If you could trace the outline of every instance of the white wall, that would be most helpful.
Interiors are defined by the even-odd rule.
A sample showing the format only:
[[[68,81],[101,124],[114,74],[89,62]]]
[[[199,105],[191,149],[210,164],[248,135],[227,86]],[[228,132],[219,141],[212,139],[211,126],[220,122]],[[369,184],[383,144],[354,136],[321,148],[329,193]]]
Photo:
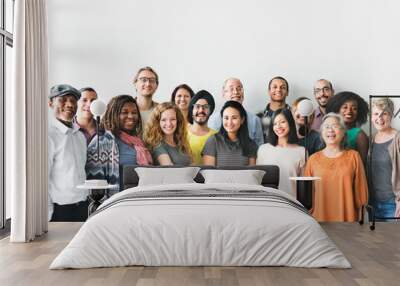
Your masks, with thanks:
[[[283,0],[277,1],[248,0],[244,1],[212,0],[195,1],[191,0],[147,1],[129,0],[110,1],[102,0],[48,0],[50,66],[50,84],[69,83],[77,87],[93,86],[105,100],[122,93],[135,94],[131,81],[138,68],[148,65],[153,67],[160,75],[160,85],[155,97],[155,101],[167,101],[174,86],[184,82],[196,89],[207,89],[216,96],[218,104],[222,103],[220,92],[224,79],[233,76],[241,78],[245,86],[245,106],[254,111],[260,111],[267,103],[266,86],[272,76],[281,75],[288,79],[290,87],[289,103],[299,96],[312,96],[312,85],[317,78],[326,78],[332,81],[337,91],[350,90],[360,94],[367,100],[369,94],[400,94],[400,20],[398,16],[400,1],[339,0],[331,1],[310,0],[296,1]]]

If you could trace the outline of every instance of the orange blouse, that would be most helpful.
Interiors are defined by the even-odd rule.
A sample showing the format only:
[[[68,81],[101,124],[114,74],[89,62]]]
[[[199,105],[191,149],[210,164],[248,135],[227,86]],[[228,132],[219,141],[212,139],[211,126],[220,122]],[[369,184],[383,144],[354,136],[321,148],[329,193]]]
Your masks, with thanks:
[[[367,203],[368,197],[368,189],[366,177],[362,161],[357,151],[351,150],[345,150],[338,158],[331,158],[327,157],[320,151],[312,155],[307,162],[304,175],[321,177],[321,181],[316,181],[315,186],[314,207],[311,214],[319,221],[354,221],[358,220],[359,207]]]

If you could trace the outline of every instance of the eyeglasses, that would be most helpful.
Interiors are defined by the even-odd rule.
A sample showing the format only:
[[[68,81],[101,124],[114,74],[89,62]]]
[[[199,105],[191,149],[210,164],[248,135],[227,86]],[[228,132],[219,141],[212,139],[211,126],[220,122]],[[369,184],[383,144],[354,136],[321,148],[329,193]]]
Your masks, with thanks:
[[[138,78],[138,79],[141,83],[145,83],[149,82],[151,84],[155,84],[157,82],[156,78],[140,77],[142,78]]]
[[[199,104],[194,104],[193,107],[194,109],[198,110],[202,108],[205,110],[209,110],[210,109],[210,105],[208,104],[203,104],[205,105]]]
[[[326,124],[324,125],[322,125],[322,129],[325,130],[330,130],[328,129],[337,130],[341,129],[341,126],[337,124],[331,124],[333,125]]]
[[[326,86],[327,87],[319,88],[315,88],[314,90],[314,94],[318,94],[322,92],[322,91],[325,92],[331,91],[331,88]]]

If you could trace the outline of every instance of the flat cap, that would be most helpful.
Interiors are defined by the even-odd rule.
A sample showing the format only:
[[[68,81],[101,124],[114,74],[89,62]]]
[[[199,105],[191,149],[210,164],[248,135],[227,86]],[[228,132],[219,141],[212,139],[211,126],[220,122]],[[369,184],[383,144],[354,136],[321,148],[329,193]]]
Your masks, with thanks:
[[[49,99],[60,96],[72,95],[73,96],[78,100],[80,99],[81,95],[80,91],[70,85],[66,84],[61,84],[53,86],[50,90]]]

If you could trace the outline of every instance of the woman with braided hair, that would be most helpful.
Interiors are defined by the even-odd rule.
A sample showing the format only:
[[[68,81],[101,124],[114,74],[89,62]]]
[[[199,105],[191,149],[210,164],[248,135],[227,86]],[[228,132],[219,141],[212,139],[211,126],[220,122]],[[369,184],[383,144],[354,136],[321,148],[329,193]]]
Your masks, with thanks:
[[[105,179],[111,184],[119,184],[119,167],[125,165],[152,165],[152,160],[151,155],[145,146],[141,138],[142,134],[142,124],[139,109],[135,99],[128,95],[120,95],[112,98],[108,105],[105,113],[102,119],[100,127],[102,131],[98,135],[93,138],[88,147],[87,156],[86,171],[88,179]],[[98,155],[97,136],[99,136],[99,158]]]

